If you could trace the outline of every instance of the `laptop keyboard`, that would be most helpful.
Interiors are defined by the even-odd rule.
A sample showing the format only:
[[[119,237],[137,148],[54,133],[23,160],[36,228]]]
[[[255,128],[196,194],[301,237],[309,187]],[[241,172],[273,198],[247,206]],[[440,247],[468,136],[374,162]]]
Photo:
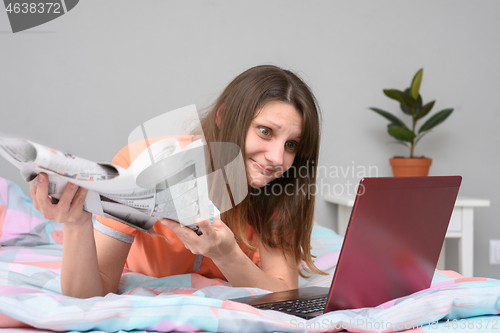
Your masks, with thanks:
[[[324,311],[327,301],[327,296],[311,299],[300,299],[282,302],[272,303],[259,305],[254,307],[259,309],[272,310],[282,311],[287,313],[308,314],[313,312]]]

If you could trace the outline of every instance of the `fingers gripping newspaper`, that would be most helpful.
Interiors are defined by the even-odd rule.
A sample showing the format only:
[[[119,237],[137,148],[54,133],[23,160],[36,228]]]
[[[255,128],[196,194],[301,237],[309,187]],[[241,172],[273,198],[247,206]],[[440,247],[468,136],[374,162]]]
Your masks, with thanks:
[[[0,138],[0,154],[19,169],[24,179],[32,184],[37,185],[37,177],[40,172],[47,173],[49,180],[49,195],[54,199],[60,199],[68,181],[89,190],[84,205],[86,211],[116,220],[147,233],[158,235],[151,229],[157,220],[163,218],[171,219],[191,228],[199,234],[195,221],[199,216],[212,222],[214,217],[219,217],[219,211],[208,198],[204,146],[201,140],[194,141],[182,150],[176,138],[166,138],[155,143],[141,153],[127,169],[111,164],[93,162],[22,139]]]

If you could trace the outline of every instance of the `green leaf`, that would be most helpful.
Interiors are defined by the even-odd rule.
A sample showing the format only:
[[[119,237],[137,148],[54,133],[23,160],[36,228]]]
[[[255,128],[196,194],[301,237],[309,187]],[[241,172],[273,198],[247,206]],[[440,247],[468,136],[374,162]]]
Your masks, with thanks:
[[[435,101],[436,100],[432,101],[423,106],[419,113],[418,114],[416,118],[416,120],[418,120],[424,117],[430,112],[434,105]]]
[[[423,68],[421,68],[415,75],[412,81],[410,94],[415,100],[419,95],[419,91],[422,79],[423,73]]]
[[[404,128],[408,128],[407,127],[402,120],[401,120],[392,114],[386,111],[376,108],[369,108],[387,119],[392,123],[390,124],[394,124]]]
[[[417,100],[416,98],[414,113],[415,111],[415,115],[419,115],[417,114],[421,111],[422,105],[422,99],[420,95],[419,94]],[[406,114],[412,116],[411,108],[402,104],[400,104],[401,110]],[[404,92],[409,95],[410,93],[410,88],[407,88]]]
[[[417,98],[414,110],[415,113],[415,117],[419,115],[418,114],[421,112],[422,106],[422,99],[420,95],[418,95],[418,98]]]
[[[453,109],[446,109],[439,112],[426,121],[422,126],[419,131],[419,133],[430,130],[441,123],[452,113]]]
[[[391,124],[389,125],[388,126],[388,133],[393,137],[398,140],[409,142],[410,142],[414,139],[416,135],[411,131],[409,129],[405,128],[392,124]]]
[[[394,99],[405,105],[411,108],[415,105],[416,101],[413,97],[399,90],[393,89],[385,89],[383,91],[386,96],[392,99]]]
[[[406,114],[411,116],[412,115],[411,110],[411,108],[401,103],[400,102],[400,107],[402,111]],[[404,92],[409,95],[410,93],[410,88],[407,88]]]

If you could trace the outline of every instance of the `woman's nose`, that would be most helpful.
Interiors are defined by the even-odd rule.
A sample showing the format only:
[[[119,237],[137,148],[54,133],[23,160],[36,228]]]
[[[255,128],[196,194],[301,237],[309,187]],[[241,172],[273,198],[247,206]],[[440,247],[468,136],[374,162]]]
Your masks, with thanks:
[[[284,144],[280,142],[272,142],[268,147],[268,149],[266,153],[266,159],[274,165],[276,166],[280,166],[283,164],[284,156]]]

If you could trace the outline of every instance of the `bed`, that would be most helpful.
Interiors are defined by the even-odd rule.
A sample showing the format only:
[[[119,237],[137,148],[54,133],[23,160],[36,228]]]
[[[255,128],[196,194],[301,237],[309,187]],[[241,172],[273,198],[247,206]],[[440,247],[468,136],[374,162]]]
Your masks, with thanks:
[[[228,299],[266,293],[266,291],[254,288],[233,288],[222,280],[205,278],[196,274],[177,275],[164,278],[152,278],[124,270],[119,287],[119,293],[86,299],[77,299],[61,295],[60,284],[60,272],[62,253],[62,226],[55,221],[44,219],[40,213],[34,209],[30,198],[26,197],[16,183],[0,178],[0,328],[8,328],[15,332],[50,331],[131,332],[207,331],[212,332],[300,332],[308,331],[387,332],[409,331],[416,332],[500,332],[500,280],[485,278],[464,278],[453,271],[436,271],[430,288],[406,297],[394,300],[373,308],[330,312],[314,319],[305,320],[286,314],[268,310],[258,310],[250,306],[230,301]],[[343,239],[330,229],[315,225],[312,239],[316,265],[331,275],[300,279],[300,286],[329,286]]]

